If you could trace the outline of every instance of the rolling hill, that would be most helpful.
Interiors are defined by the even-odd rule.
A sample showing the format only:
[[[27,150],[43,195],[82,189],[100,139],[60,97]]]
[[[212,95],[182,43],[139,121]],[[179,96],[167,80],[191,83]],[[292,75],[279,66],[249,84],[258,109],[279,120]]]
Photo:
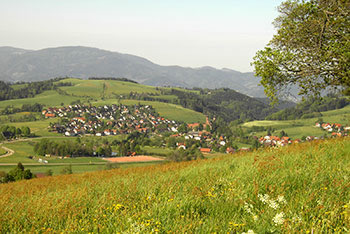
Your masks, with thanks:
[[[162,66],[155,64],[148,60],[137,56],[93,48],[76,46],[78,47],[67,47],[49,48],[35,51],[9,47],[0,47],[0,80],[16,82],[17,81],[34,81],[45,80],[57,77],[75,77],[79,78],[98,77],[125,77],[136,81],[143,84],[155,86],[173,86],[191,88],[195,87],[206,88],[230,88],[245,94],[256,97],[264,97],[263,88],[258,85],[260,78],[254,77],[253,73],[243,73],[228,69],[217,69],[210,67],[193,68],[176,66]]]
[[[164,87],[156,87],[135,83],[131,81],[123,81],[112,78],[99,79],[93,78],[86,80],[75,78],[63,78],[46,81],[28,83],[24,83],[9,85],[3,82],[3,91],[1,96],[4,100],[0,102],[0,109],[12,108],[14,107],[18,108],[25,104],[32,104],[37,103],[47,106],[63,106],[75,101],[86,103],[93,103],[97,105],[104,103],[110,104],[115,103],[128,103],[137,104],[138,102],[154,106],[158,112],[168,118],[181,121],[190,122],[205,122],[204,114],[211,119],[220,117],[227,122],[238,119],[245,120],[259,120],[263,119],[268,115],[279,110],[274,108],[256,98],[248,96],[227,88],[216,89],[212,90],[208,89],[188,89]],[[13,113],[5,111],[7,114]]]

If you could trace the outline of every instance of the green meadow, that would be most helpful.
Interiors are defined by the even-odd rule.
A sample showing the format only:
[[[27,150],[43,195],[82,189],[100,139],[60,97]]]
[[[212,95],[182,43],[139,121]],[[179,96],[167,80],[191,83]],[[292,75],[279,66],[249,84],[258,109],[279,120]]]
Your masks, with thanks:
[[[316,128],[315,125],[319,118],[309,118],[307,119],[289,120],[283,121],[271,120],[253,121],[245,123],[241,126],[246,127],[258,126],[269,127],[275,128],[277,132],[283,130],[287,133],[289,137],[296,138],[300,138],[303,136],[322,136],[327,133],[319,128]],[[338,123],[344,125],[350,125],[350,105],[341,109],[323,112],[321,112],[322,116],[320,118],[322,118],[324,122],[333,123]],[[255,133],[260,136],[266,134],[266,130],[265,132],[261,132]]]
[[[0,147],[0,156],[6,154],[7,152],[5,149],[1,148],[1,144]]]
[[[169,163],[139,168],[126,168],[41,178],[0,185],[0,233],[29,232],[120,233],[285,233],[348,233],[350,229],[350,194],[349,185],[350,163],[350,141],[346,138],[341,138],[293,145],[276,149],[269,148],[251,152],[231,155],[225,155],[211,159],[177,163]]]
[[[18,99],[14,99],[10,100],[0,101],[0,109],[4,109],[7,106],[12,105],[15,107],[20,107],[24,104],[32,104],[37,103],[47,106],[45,107],[50,107],[61,106],[61,102],[65,105],[69,105],[72,101],[75,101],[82,98],[78,97],[76,97],[65,95],[59,94],[57,91],[53,90],[48,90],[50,91],[45,91],[42,93],[32,98]]]
[[[59,87],[63,90],[70,94],[77,96],[86,96],[99,98],[103,97],[108,98],[116,98],[115,94],[116,95],[130,94],[130,92],[145,93],[159,94],[161,91],[157,91],[155,87],[128,82],[121,81],[105,80],[83,80],[71,78],[69,79],[65,79],[58,82],[71,82],[75,86]]]
[[[121,103],[127,105],[132,105],[140,103],[140,104],[145,105],[150,105],[156,109],[156,110],[160,115],[172,120],[183,121],[187,123],[191,123],[200,122],[205,123],[205,116],[201,113],[188,109],[178,105],[160,102],[152,101],[148,101],[128,100],[121,100]]]

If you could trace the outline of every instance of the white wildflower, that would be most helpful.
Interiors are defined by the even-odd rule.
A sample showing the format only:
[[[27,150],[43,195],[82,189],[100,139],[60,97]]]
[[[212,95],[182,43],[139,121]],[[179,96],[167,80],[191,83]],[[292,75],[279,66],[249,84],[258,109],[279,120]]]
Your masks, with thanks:
[[[252,230],[248,230],[247,232],[242,232],[242,234],[254,234],[256,233]]]
[[[268,200],[267,202],[270,207],[274,209],[278,209],[279,207],[278,203],[276,201],[272,200]]]
[[[253,205],[250,204],[245,202],[244,208],[247,213],[252,214],[253,214],[252,209],[253,209]]]
[[[263,194],[265,195],[258,194],[258,198],[261,199],[259,200],[265,204],[270,200],[270,198],[268,194]]]
[[[287,203],[283,195],[279,195],[277,198],[277,202],[281,204],[286,204]]]
[[[258,216],[257,215],[253,215],[253,220],[256,221],[258,220]]]
[[[275,224],[276,225],[280,225],[284,223],[284,213],[282,212],[277,214],[276,214],[274,218],[272,220]]]

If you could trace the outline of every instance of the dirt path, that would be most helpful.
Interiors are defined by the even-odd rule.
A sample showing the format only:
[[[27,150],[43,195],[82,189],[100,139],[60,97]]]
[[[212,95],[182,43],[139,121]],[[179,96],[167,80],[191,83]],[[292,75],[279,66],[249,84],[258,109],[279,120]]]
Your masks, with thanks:
[[[8,153],[1,155],[0,154],[0,158],[2,158],[10,156],[13,154],[14,154],[14,150],[8,148],[4,146],[1,146],[1,148],[2,148]]]

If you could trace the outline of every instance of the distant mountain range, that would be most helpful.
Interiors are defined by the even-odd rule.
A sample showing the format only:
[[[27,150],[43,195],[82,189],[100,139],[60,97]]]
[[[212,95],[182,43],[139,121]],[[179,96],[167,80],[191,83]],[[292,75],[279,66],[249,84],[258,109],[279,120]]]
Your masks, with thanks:
[[[66,47],[50,48],[39,50],[28,50],[10,47],[0,47],[0,80],[16,82],[17,81],[34,81],[45,80],[56,77],[75,77],[79,78],[100,77],[123,77],[134,80],[140,83],[155,86],[173,86],[189,88],[197,87],[202,88],[230,88],[253,97],[264,97],[263,87],[258,86],[260,79],[256,77],[251,72],[243,73],[228,69],[217,69],[210,67],[193,68],[176,66],[164,66],[158,65],[144,58],[132,55],[108,51],[95,48],[77,46],[73,47]]]

